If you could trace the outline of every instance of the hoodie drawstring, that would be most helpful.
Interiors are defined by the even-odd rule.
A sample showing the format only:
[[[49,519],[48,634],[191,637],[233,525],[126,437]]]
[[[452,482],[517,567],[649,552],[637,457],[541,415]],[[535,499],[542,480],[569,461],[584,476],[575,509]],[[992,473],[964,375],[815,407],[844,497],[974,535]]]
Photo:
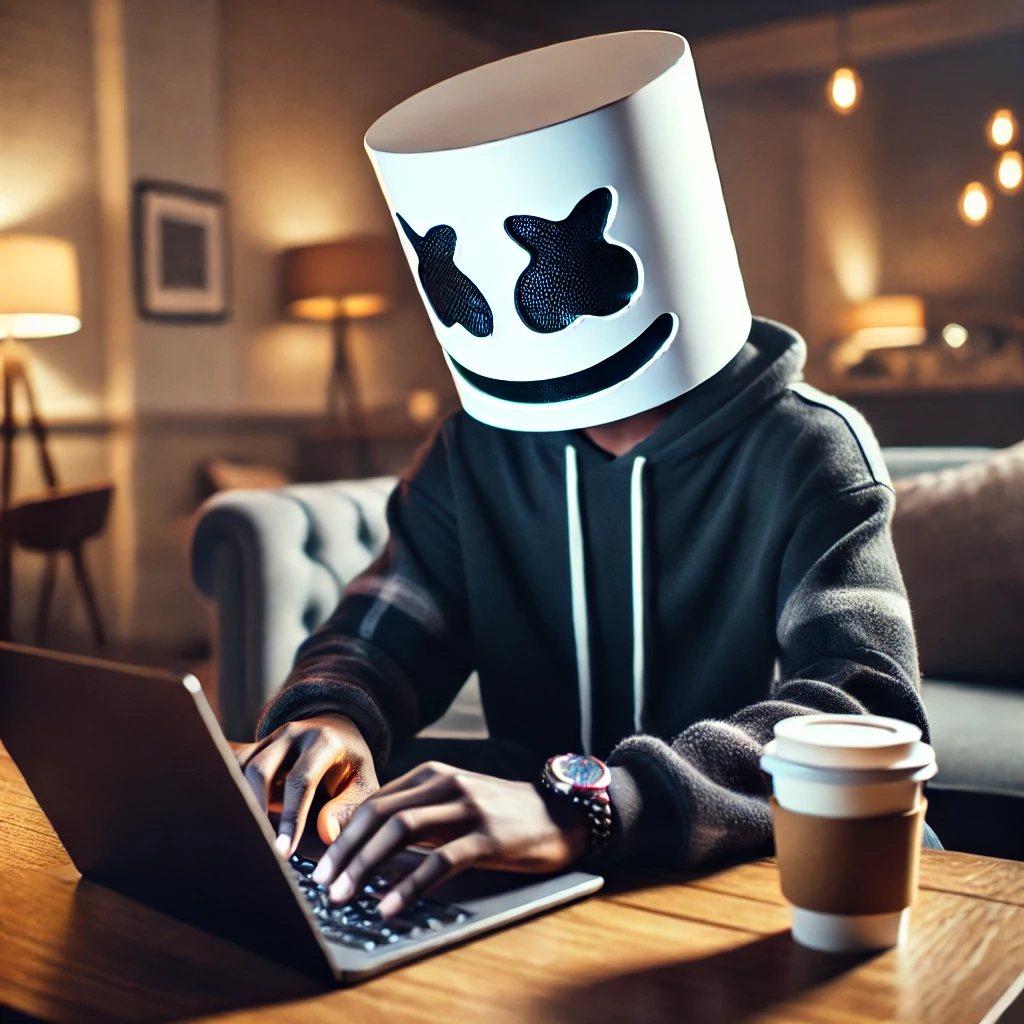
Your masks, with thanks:
[[[634,732],[642,733],[642,715],[644,699],[645,652],[644,563],[644,532],[643,475],[646,459],[639,456],[634,459],[631,476],[630,513],[631,539],[631,570],[633,625],[633,710]]]
[[[592,708],[589,633],[583,539],[579,497],[577,454],[573,446],[567,445],[565,449],[571,598],[574,638],[576,654],[582,743],[584,754],[590,754],[592,749]]]
[[[576,655],[582,745],[585,754],[592,752],[592,691],[584,545],[580,507],[577,453],[573,446],[567,445],[565,451],[567,510],[572,620]],[[637,733],[642,731],[645,671],[644,626],[644,531],[643,476],[646,459],[638,455],[633,462],[630,485],[631,584],[633,643],[633,726]]]

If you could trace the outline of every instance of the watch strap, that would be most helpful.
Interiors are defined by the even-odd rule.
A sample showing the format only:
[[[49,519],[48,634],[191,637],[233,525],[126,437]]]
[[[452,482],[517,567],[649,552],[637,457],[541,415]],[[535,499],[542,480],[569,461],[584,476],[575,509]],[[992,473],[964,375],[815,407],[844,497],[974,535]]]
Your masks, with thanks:
[[[547,764],[541,774],[540,783],[543,787],[568,799],[582,808],[587,815],[588,829],[588,849],[593,852],[600,852],[606,847],[611,837],[612,825],[612,807],[608,792],[607,783],[600,788],[566,785],[557,781],[551,766],[558,758],[552,758]],[[606,766],[596,758],[592,759],[607,773]]]

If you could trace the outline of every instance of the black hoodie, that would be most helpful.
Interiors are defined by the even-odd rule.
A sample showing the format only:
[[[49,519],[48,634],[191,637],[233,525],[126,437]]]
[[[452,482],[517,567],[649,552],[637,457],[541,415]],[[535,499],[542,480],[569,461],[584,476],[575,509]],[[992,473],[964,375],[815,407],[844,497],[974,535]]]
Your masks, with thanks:
[[[928,727],[918,693],[916,651],[907,600],[889,534],[894,497],[875,438],[857,412],[800,382],[806,347],[793,331],[756,319],[747,344],[724,370],[686,395],[655,432],[624,455],[613,458],[577,432],[525,433],[490,428],[460,412],[444,423],[389,499],[390,540],[384,555],[349,585],[333,617],[303,644],[285,690],[264,710],[260,737],[291,720],[330,710],[350,716],[360,728],[382,768],[389,752],[444,713],[472,669],[477,671],[491,741],[465,746],[467,766],[527,779],[553,754],[583,750],[607,759],[613,770],[614,858],[650,857],[679,868],[719,855],[761,851],[771,840],[771,821],[758,757],[777,720],[808,712],[881,713]]]

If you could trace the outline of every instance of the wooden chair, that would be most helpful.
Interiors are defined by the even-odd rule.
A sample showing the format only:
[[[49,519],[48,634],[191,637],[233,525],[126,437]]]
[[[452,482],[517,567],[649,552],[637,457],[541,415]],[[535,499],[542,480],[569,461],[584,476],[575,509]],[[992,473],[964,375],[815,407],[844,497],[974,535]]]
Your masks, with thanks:
[[[57,488],[38,498],[21,501],[10,506],[2,518],[8,542],[45,555],[46,560],[36,619],[35,642],[39,647],[45,644],[56,581],[59,555],[64,552],[70,557],[76,581],[84,602],[95,645],[100,648],[105,642],[105,633],[100,610],[83,552],[84,542],[102,533],[106,523],[114,490],[110,482],[77,488]]]

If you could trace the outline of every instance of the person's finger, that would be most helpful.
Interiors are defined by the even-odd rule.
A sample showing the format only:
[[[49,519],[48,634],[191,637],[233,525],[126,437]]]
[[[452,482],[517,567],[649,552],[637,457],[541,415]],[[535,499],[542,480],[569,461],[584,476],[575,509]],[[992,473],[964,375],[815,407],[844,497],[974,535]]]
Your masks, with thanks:
[[[334,881],[357,850],[395,814],[403,810],[418,806],[447,803],[456,792],[447,777],[434,777],[419,786],[402,792],[383,795],[381,790],[366,801],[355,811],[346,827],[324,854],[313,873],[312,879],[321,884],[329,884]]]
[[[346,783],[343,790],[323,805],[319,812],[317,820],[317,829],[320,839],[329,846],[337,839],[342,830],[347,827],[358,808],[379,789],[375,774],[365,767],[351,776]]]
[[[378,872],[380,866],[409,845],[419,842],[429,842],[439,845],[473,829],[479,820],[474,808],[464,801],[409,808],[396,813],[354,854],[336,880],[330,884],[327,897],[334,902],[345,902],[361,890],[368,879]]]
[[[317,789],[326,774],[338,765],[339,759],[345,755],[320,737],[307,744],[287,773],[284,783],[282,809],[279,821],[276,847],[282,856],[288,856],[293,852],[304,829],[308,813]]]
[[[382,917],[391,917],[416,901],[424,892],[474,864],[486,855],[490,845],[486,837],[474,830],[449,842],[430,852],[412,872],[392,887],[378,904]]]
[[[460,770],[441,762],[430,761],[422,763],[401,776],[394,779],[379,788],[379,793],[383,796],[409,790],[425,783],[434,778],[450,777]]]
[[[269,744],[248,760],[243,770],[244,775],[252,790],[262,810],[266,812],[268,807],[270,792],[273,781],[292,749],[292,741],[286,736],[282,736],[276,741]]]

